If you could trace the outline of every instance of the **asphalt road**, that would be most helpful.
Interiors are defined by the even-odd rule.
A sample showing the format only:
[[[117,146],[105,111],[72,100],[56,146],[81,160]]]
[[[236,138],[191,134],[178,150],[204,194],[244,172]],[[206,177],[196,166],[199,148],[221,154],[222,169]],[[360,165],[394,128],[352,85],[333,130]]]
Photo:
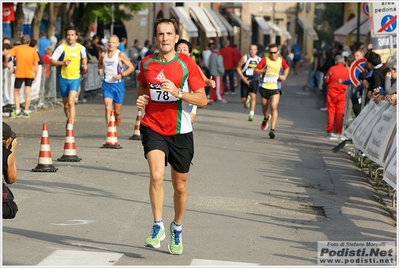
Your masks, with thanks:
[[[169,235],[158,250],[142,246],[152,227],[152,218],[148,193],[149,172],[140,141],[127,139],[133,135],[137,112],[135,104],[136,90],[128,88],[122,112],[122,125],[116,129],[121,149],[104,149],[108,127],[105,122],[101,95],[77,106],[77,119],[74,126],[74,138],[80,162],[57,162],[64,152],[65,134],[65,116],[60,105],[53,110],[39,110],[28,119],[5,119],[17,134],[19,143],[16,153],[18,172],[17,182],[10,186],[20,210],[14,220],[3,220],[2,265],[47,266],[238,266],[260,265],[265,266],[317,266],[317,241],[395,241],[397,236],[395,221],[391,218],[387,210],[378,200],[378,195],[349,155],[343,150],[333,154],[332,149],[339,142],[328,140],[325,136],[326,113],[321,112],[314,93],[302,90],[308,74],[304,68],[298,76],[291,73],[284,84],[275,139],[270,139],[267,132],[260,129],[262,117],[259,96],[254,122],[247,121],[248,111],[241,105],[239,94],[226,96],[228,104],[215,103],[199,110],[194,126],[195,154],[188,181],[189,199],[183,224],[184,252],[179,256],[169,255],[167,248]],[[57,172],[32,172],[38,163],[43,123],[47,123],[53,164]],[[173,216],[172,187],[168,166],[164,183],[165,191],[164,220],[167,227]]]

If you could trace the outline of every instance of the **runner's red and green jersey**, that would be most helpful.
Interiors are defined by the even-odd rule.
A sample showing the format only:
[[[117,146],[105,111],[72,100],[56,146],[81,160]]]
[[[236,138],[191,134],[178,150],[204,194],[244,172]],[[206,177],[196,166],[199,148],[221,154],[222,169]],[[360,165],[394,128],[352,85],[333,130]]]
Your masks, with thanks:
[[[198,67],[192,58],[182,53],[176,53],[175,56],[170,62],[162,62],[157,59],[158,53],[145,57],[140,64],[140,72],[137,78],[141,85],[146,87],[149,98],[149,102],[145,109],[145,114],[139,123],[150,128],[161,135],[170,136],[192,132],[192,127],[189,106],[187,102],[178,99],[167,92],[161,90],[162,80],[167,79],[173,82],[177,88],[181,88],[185,92],[189,92],[198,90],[206,86]]]

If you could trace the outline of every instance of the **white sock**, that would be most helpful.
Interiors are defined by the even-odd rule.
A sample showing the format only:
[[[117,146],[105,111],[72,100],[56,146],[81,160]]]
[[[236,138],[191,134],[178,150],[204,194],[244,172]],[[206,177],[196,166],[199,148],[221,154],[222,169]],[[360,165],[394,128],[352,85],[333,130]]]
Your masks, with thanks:
[[[164,229],[164,224],[162,219],[160,220],[156,221],[158,220],[154,220],[154,225],[158,225],[162,228],[160,229]]]
[[[178,231],[182,231],[182,224],[176,224],[175,220],[174,222],[173,220],[173,229]]]
[[[254,115],[254,111],[250,111],[250,115]]]

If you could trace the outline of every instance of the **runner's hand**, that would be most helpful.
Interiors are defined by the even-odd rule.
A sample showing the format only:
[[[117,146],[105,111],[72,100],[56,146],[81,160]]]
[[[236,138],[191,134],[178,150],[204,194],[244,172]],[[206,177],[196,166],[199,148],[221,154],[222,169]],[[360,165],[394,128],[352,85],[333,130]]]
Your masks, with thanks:
[[[161,90],[168,92],[173,96],[176,97],[179,95],[179,90],[173,82],[167,79],[164,79],[161,85]]]
[[[146,108],[145,107],[148,103],[149,96],[147,95],[143,95],[139,96],[136,100],[136,105],[138,109],[138,110],[142,110]]]

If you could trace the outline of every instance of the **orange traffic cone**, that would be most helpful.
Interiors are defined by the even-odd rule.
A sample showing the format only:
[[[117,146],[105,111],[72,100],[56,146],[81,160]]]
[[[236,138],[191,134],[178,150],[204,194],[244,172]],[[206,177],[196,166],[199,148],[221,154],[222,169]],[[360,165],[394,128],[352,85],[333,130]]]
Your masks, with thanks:
[[[141,139],[140,132],[140,124],[142,117],[142,112],[141,108],[138,112],[136,119],[134,131],[133,135],[130,137],[128,138],[131,140],[139,140]]]
[[[53,166],[52,161],[52,156],[50,148],[50,141],[48,136],[48,132],[47,125],[43,123],[42,134],[41,143],[40,148],[38,164],[32,171],[37,172],[55,172],[59,169]]]
[[[66,134],[66,137],[64,145],[64,153],[62,157],[57,159],[58,161],[67,162],[78,162],[82,159],[76,155],[76,146],[74,138],[74,133],[71,118],[68,118]]]
[[[106,143],[100,148],[107,148],[120,149],[122,148],[118,143],[117,135],[115,117],[113,109],[110,114],[110,118],[108,126],[108,130],[107,134]]]

